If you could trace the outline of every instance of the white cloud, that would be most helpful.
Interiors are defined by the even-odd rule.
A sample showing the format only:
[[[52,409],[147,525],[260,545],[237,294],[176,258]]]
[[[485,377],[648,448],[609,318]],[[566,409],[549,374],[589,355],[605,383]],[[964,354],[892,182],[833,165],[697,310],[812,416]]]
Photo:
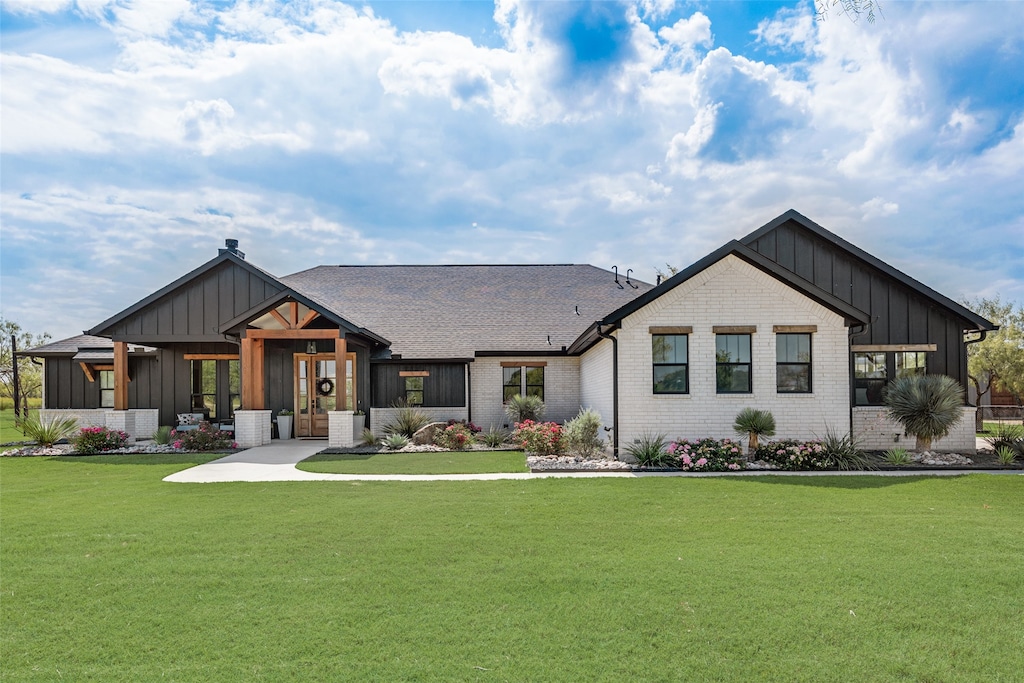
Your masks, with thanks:
[[[875,197],[860,205],[863,212],[863,220],[867,221],[878,218],[882,218],[895,215],[899,212],[899,205],[893,202],[886,201],[880,197]]]

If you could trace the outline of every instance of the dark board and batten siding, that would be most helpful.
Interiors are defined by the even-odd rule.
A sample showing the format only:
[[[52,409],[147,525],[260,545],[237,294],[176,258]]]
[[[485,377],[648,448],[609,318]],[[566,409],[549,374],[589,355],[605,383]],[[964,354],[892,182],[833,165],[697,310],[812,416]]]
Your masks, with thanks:
[[[425,372],[430,373],[424,379],[424,407],[459,407],[466,406],[466,363],[377,363],[370,366],[370,374],[372,378],[372,406],[376,408],[389,407],[405,396],[405,378],[400,375],[401,372]]]
[[[967,381],[965,348],[962,331],[970,324],[928,298],[835,244],[813,233],[794,222],[786,222],[748,244],[755,251],[843,301],[869,314],[872,322],[863,333],[855,335],[852,344],[890,345],[901,344],[937,344],[937,351],[928,355],[928,373],[949,375],[965,385]]]
[[[226,262],[164,296],[141,310],[116,323],[103,333],[118,337],[159,339],[173,336],[182,340],[208,338],[219,335],[219,325],[247,311],[282,291],[280,286],[260,275],[230,262]]]

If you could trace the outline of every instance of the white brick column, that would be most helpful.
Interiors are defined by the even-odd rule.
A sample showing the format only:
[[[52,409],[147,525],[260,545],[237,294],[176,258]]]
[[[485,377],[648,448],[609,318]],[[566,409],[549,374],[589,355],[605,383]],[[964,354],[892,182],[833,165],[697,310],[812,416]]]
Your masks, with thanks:
[[[251,448],[271,443],[272,425],[271,420],[272,410],[236,410],[234,414],[235,422],[235,440],[241,448]]]
[[[105,425],[108,429],[122,431],[128,434],[127,444],[134,444],[136,440],[136,414],[131,410],[115,410],[113,411],[107,411],[104,415]]]
[[[329,443],[329,447],[334,448],[349,448],[356,444],[354,432],[354,423],[353,421],[354,411],[349,410],[347,411],[328,411]]]

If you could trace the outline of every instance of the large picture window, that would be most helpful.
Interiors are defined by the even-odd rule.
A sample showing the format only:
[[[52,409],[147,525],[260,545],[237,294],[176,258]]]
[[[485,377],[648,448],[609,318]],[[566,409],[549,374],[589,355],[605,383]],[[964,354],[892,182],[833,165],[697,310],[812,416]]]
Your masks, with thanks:
[[[502,364],[503,376],[503,402],[507,402],[511,398],[517,394],[525,396],[536,396],[544,401],[544,366]]]
[[[777,377],[777,393],[812,393],[811,333],[778,333],[776,337]]]
[[[208,420],[230,419],[241,405],[240,390],[240,362],[236,360],[193,358],[190,362],[191,386],[191,408],[193,412],[203,412]]]
[[[752,393],[751,362],[751,334],[716,334],[716,381],[718,393]]]
[[[885,385],[894,378],[927,373],[927,353],[923,351],[869,351],[853,353],[854,369],[854,404],[864,406],[883,405]]]
[[[688,336],[684,334],[652,334],[653,376],[653,394],[685,394],[689,392],[688,381]]]

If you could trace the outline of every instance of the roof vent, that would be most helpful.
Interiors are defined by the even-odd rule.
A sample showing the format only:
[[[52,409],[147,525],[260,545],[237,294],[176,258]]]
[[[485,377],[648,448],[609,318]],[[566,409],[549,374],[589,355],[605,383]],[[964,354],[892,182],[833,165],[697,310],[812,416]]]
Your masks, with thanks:
[[[219,254],[230,253],[242,259],[245,259],[245,254],[238,250],[239,241],[236,239],[225,239],[225,248],[219,250]]]

